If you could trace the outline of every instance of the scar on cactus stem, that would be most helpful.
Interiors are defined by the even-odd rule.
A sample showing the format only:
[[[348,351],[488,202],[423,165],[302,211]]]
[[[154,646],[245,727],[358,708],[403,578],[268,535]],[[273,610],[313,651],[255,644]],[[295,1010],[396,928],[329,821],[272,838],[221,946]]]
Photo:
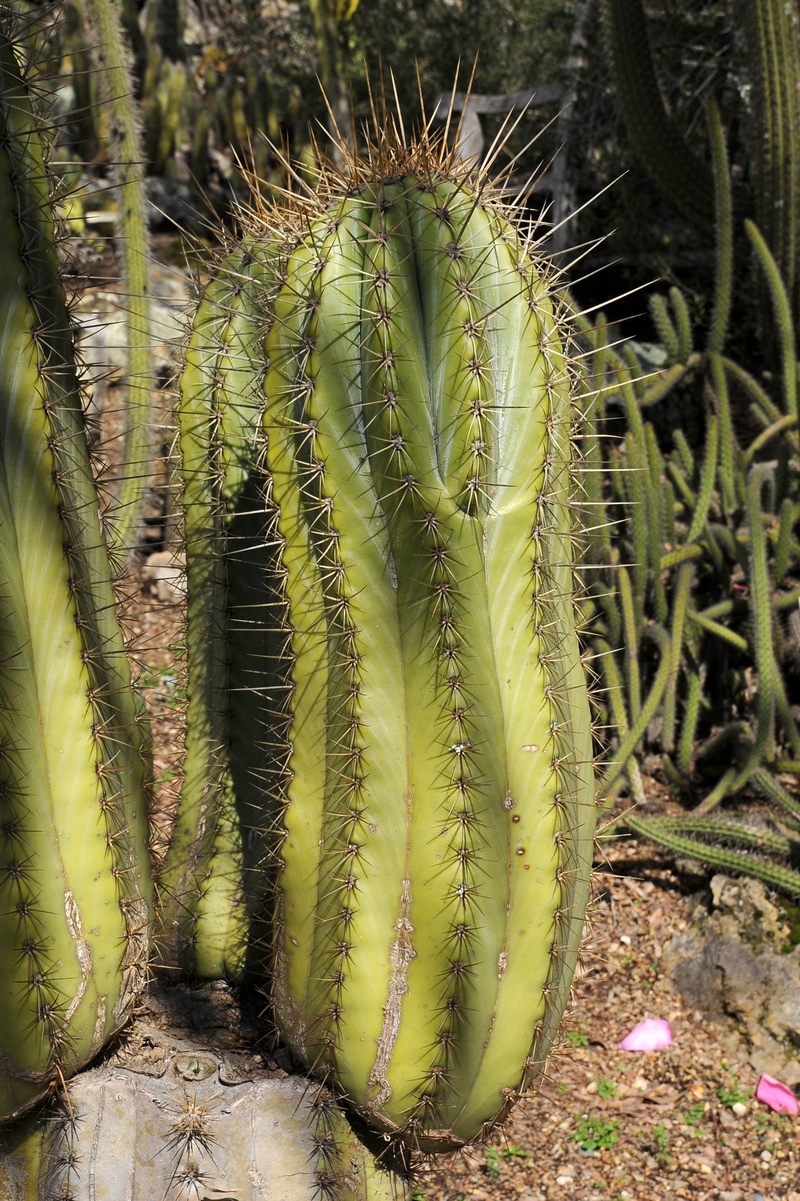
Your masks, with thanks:
[[[460,162],[428,125],[409,148],[395,118],[381,113],[362,158],[343,146],[344,166],[321,165],[316,188],[293,192],[273,208],[253,199],[246,234],[284,240],[278,293],[268,313],[265,437],[274,531],[280,543],[289,690],[284,690],[288,755],[279,839],[272,999],[277,1023],[289,1046],[314,1074],[334,1084],[360,1122],[392,1143],[423,1151],[450,1149],[486,1135],[541,1073],[569,996],[589,890],[595,810],[590,710],[575,623],[574,589],[576,485],[573,481],[571,371],[550,268],[535,251],[536,228],[485,171]]]

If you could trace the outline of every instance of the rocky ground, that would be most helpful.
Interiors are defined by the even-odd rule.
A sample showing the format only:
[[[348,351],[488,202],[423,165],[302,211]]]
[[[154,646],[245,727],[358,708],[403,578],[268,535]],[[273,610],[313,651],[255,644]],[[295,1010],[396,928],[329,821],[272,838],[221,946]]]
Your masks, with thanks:
[[[698,907],[705,913],[704,897],[687,895],[685,881],[662,856],[633,839],[615,845],[598,867],[592,933],[563,1044],[538,1095],[521,1107],[502,1136],[432,1172],[426,1181],[426,1196],[437,1201],[556,1201],[661,1201],[670,1197],[707,1201],[800,1201],[800,1125],[797,1118],[774,1113],[752,1097],[758,1080],[748,1045],[738,1042],[731,1028],[709,1021],[677,994],[665,965],[674,936],[690,929]],[[648,1017],[668,1019],[675,1038],[670,1047],[653,1053],[620,1052],[616,1045],[634,1025]]]

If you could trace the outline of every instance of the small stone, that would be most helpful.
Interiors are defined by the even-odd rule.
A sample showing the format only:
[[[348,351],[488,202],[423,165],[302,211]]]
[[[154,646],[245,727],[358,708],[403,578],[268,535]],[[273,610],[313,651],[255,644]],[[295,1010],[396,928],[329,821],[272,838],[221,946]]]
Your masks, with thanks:
[[[619,937],[619,942],[626,946],[630,946],[632,942],[631,936],[625,934]]]
[[[576,1173],[576,1169],[574,1165],[568,1164],[563,1166],[558,1169],[559,1177],[565,1177],[570,1178],[574,1177]]]
[[[199,1081],[207,1079],[217,1071],[218,1067],[217,1060],[209,1055],[193,1054],[179,1054],[174,1061],[174,1072],[184,1080]]]
[[[743,1201],[744,1197],[743,1189],[737,1187],[729,1190],[723,1190],[720,1194],[720,1201]]]
[[[733,1104],[731,1107],[732,1112],[738,1117],[742,1117],[746,1115],[748,1111],[748,1106],[743,1102],[740,1101]]]
[[[587,1094],[596,1094],[598,1090],[598,1084],[596,1080],[591,1080],[584,1090]]]
[[[177,603],[184,599],[186,591],[185,564],[183,557],[171,551],[163,551],[150,555],[142,568],[142,579],[148,585],[151,592],[162,603]]]
[[[773,1159],[772,1152],[765,1150],[761,1152],[760,1157],[763,1162],[768,1163]]]

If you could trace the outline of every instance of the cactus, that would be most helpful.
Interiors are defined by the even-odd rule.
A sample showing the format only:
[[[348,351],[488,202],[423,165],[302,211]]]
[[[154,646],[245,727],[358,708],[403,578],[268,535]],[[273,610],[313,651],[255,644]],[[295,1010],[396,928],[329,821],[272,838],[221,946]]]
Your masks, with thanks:
[[[754,167],[757,223],[775,259],[791,300],[796,308],[800,298],[798,291],[798,258],[800,251],[800,107],[796,84],[800,73],[800,34],[797,29],[800,17],[796,0],[738,0],[735,10],[745,37],[751,89],[751,154]]]
[[[391,129],[343,179],[326,174],[320,187],[331,190],[319,212],[298,211],[267,347],[266,454],[284,582],[290,679],[274,998],[277,1021],[290,1046],[315,1073],[329,1076],[367,1127],[425,1150],[452,1147],[473,1139],[502,1117],[542,1068],[567,1000],[587,898],[594,814],[589,708],[574,622],[569,371],[546,277],[504,207],[425,140],[408,152]]]
[[[712,174],[707,164],[695,154],[667,110],[660,92],[653,63],[642,0],[603,0],[601,9],[615,89],[634,148],[652,177],[665,194],[690,220],[706,227],[712,224],[714,217],[714,195]]]
[[[328,110],[328,129],[331,139],[331,152],[339,164],[343,161],[345,146],[352,138],[350,103],[347,87],[349,75],[346,62],[346,45],[345,30],[356,11],[360,0],[309,0],[314,23],[319,64],[319,77]]]
[[[120,477],[109,522],[109,536],[112,553],[118,565],[126,560],[134,547],[142,516],[149,476],[153,373],[150,331],[147,224],[145,214],[138,114],[134,105],[129,52],[123,36],[119,7],[114,0],[88,0],[98,37],[99,87],[103,110],[111,117],[108,152],[122,216],[120,247],[128,311],[127,382],[125,412],[125,436]]]
[[[791,662],[779,630],[800,596],[800,545],[796,534],[800,495],[796,346],[791,302],[781,271],[761,232],[749,221],[744,227],[769,297],[778,361],[773,394],[725,354],[734,272],[732,208],[724,143],[717,110],[711,105],[709,113],[718,215],[715,285],[706,353],[696,353],[685,302],[675,288],[652,303],[653,318],[666,354],[658,378],[641,371],[634,356],[607,347],[604,329],[582,328],[591,349],[583,380],[591,407],[585,446],[593,537],[587,574],[589,637],[595,636],[599,668],[608,688],[607,707],[618,745],[599,782],[610,804],[617,790],[626,784],[638,805],[647,801],[635,755],[645,739],[660,752],[664,774],[682,798],[698,800],[690,818],[654,818],[631,814],[618,822],[674,851],[732,870],[745,871],[793,894],[799,880],[788,864],[796,852],[783,843],[744,852],[727,848],[733,834],[725,820],[707,815],[748,787],[765,798],[778,825],[800,812],[800,802],[778,781],[777,772],[796,771],[800,734],[790,701]],[[697,391],[703,399],[701,454],[679,428],[671,430],[672,448],[662,454],[649,413],[680,387]],[[628,428],[623,441],[605,440],[610,404],[623,406]],[[749,402],[756,431],[746,446],[739,443],[743,422],[734,422],[733,405]],[[612,468],[613,496],[601,485],[603,470]],[[605,525],[614,518],[618,530],[613,546]],[[659,642],[659,659],[654,661],[646,640]]]
[[[331,1094],[299,1077],[265,1070],[254,1058],[217,1048],[210,1039],[162,1036],[146,1028],[150,1056],[135,1053],[143,1040],[135,1026],[129,1048],[71,1082],[66,1097],[0,1134],[0,1201],[49,1201],[67,1197],[74,1201],[141,1201],[145,1198],[235,1197],[237,1201],[312,1201],[323,1196],[332,1201],[402,1201],[408,1194],[404,1177],[382,1166],[357,1140]],[[154,1037],[164,1060],[160,1074],[152,1074],[152,1045]]]
[[[127,1018],[144,979],[148,949],[150,896],[144,768],[133,693],[114,607],[109,564],[100,527],[97,496],[88,461],[69,319],[58,271],[50,195],[39,126],[4,21],[0,43],[0,209],[6,258],[1,291],[0,389],[0,791],[0,963],[4,984],[0,1030],[0,1118],[18,1111],[95,1055]]]
[[[271,646],[269,630],[276,624],[265,601],[271,555],[259,530],[263,482],[258,469],[256,443],[263,403],[263,298],[270,281],[268,245],[238,247],[217,267],[195,315],[181,378],[179,418],[188,602],[186,633],[188,681],[186,740],[180,806],[160,878],[161,961],[205,978],[240,978],[263,891],[256,868],[264,848],[255,831],[264,820],[262,793],[267,771],[267,699],[264,695],[264,664],[279,648]]]

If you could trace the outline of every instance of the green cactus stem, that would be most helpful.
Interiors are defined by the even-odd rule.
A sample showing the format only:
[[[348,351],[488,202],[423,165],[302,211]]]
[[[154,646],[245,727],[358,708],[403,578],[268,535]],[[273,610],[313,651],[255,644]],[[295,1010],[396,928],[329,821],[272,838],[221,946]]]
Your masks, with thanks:
[[[800,208],[800,100],[796,85],[800,72],[800,35],[796,0],[738,0],[734,10],[746,41],[752,115],[751,138],[751,155],[754,166],[757,224],[776,261],[780,275],[793,303],[798,304]]]
[[[7,266],[0,281],[0,530],[0,972],[5,983],[0,1018],[0,1118],[15,1113],[96,1054],[127,1019],[144,979],[149,943],[150,892],[147,839],[147,802],[134,697],[115,611],[108,559],[100,528],[97,496],[88,459],[69,319],[59,275],[47,177],[39,129],[4,21],[0,43],[0,213]]]
[[[574,624],[569,370],[547,285],[526,241],[483,183],[477,190],[425,142],[408,152],[390,131],[342,183],[323,178],[332,195],[321,210],[298,214],[267,344],[265,433],[283,570],[291,680],[274,998],[278,1023],[292,1048],[316,1074],[328,1074],[367,1126],[423,1149],[455,1147],[492,1126],[540,1071],[568,996],[587,894],[595,807],[589,708]]]
[[[277,623],[267,601],[269,550],[265,547],[256,445],[263,405],[263,310],[269,281],[267,243],[251,248],[242,245],[219,265],[205,291],[195,317],[181,377],[179,419],[188,605],[186,628],[188,695],[183,779],[176,822],[159,878],[161,902],[159,942],[162,963],[204,978],[240,978],[262,889],[256,867],[264,847],[256,832],[265,819],[263,797],[268,769],[268,712],[275,704],[265,693],[265,666],[275,653],[267,631]]]
[[[708,228],[714,221],[714,182],[711,168],[693,152],[667,110],[659,88],[651,51],[646,17],[641,0],[603,0],[601,8],[615,90],[635,151],[653,179],[665,195],[691,220]]]
[[[111,117],[108,152],[121,213],[120,244],[127,313],[127,365],[124,450],[115,496],[108,521],[108,535],[114,561],[122,567],[136,545],[149,478],[153,375],[150,329],[147,226],[143,185],[143,158],[139,134],[139,117],[134,103],[129,50],[122,30],[119,0],[87,0],[97,33],[99,62],[99,93],[102,104]]]

